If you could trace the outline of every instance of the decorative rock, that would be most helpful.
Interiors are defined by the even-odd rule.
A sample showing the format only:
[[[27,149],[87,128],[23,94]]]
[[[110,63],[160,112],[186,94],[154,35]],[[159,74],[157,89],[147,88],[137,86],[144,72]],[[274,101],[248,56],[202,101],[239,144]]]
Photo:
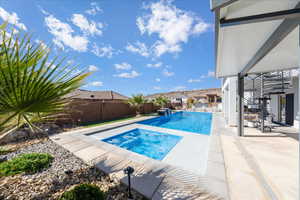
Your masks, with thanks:
[[[0,163],[3,162],[7,161],[7,156],[1,156],[0,159]]]
[[[71,170],[65,170],[64,173],[68,175],[72,175],[73,173],[73,171]]]
[[[53,135],[51,134],[63,132],[63,129],[59,126],[53,123],[47,124],[45,124],[41,123],[36,125],[42,130],[40,131],[32,132],[29,127],[24,127],[15,131],[10,134],[9,134],[0,140],[0,144],[4,144],[14,142],[19,142],[24,141],[29,139],[40,138],[44,138],[49,136],[47,135]]]
[[[48,153],[54,156],[54,159],[50,167],[38,173],[29,175],[19,175],[1,178],[0,185],[0,199],[18,199],[22,200],[35,199],[58,199],[64,191],[80,183],[91,183],[96,185],[103,191],[107,193],[107,199],[111,200],[114,199],[127,199],[126,196],[127,192],[125,187],[112,179],[107,175],[93,167],[88,166],[85,163],[68,151],[57,145],[50,140],[48,140],[33,144],[6,155],[8,160],[19,155],[19,154],[36,152],[43,153]],[[143,196],[133,191],[134,200],[142,200]],[[69,173],[72,175],[67,175]]]

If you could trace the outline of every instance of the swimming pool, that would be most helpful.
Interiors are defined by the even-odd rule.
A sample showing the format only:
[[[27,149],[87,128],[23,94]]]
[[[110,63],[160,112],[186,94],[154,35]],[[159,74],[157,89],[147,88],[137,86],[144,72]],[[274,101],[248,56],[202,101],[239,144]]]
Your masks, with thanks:
[[[101,140],[113,145],[115,145],[126,149],[146,156],[158,160],[162,160],[168,153],[182,138],[181,136],[172,135],[170,134],[142,129],[137,128],[115,136]]]
[[[141,124],[155,126],[165,128],[173,129],[191,132],[208,135],[210,135],[211,123],[212,119],[212,115],[211,113],[199,112],[177,112],[169,116],[163,116],[143,121],[137,123]]]

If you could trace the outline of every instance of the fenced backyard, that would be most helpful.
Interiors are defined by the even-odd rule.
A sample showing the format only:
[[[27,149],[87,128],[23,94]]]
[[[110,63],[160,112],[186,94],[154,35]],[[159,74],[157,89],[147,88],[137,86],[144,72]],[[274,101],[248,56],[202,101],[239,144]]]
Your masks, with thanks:
[[[77,100],[73,100],[70,105],[66,109],[66,113],[67,115],[62,118],[64,119],[59,119],[57,123],[62,123],[83,124],[97,122],[113,120],[132,116],[136,116],[136,108],[132,107],[127,103],[122,101],[97,101]],[[141,108],[141,114],[147,114],[155,112],[160,108],[152,103],[145,103]]]

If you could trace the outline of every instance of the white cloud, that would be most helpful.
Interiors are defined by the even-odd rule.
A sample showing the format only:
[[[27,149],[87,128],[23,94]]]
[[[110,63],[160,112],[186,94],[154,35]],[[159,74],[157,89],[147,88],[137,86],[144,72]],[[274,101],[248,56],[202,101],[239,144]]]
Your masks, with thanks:
[[[49,51],[50,51],[50,48],[42,41],[37,39],[34,41],[44,49],[44,50]]]
[[[6,11],[6,10],[1,7],[0,8],[0,18],[1,18],[8,23],[12,24],[17,27],[21,29],[26,31],[27,29],[25,25],[26,24],[24,24],[20,22],[19,23],[20,18],[18,16],[15,12],[10,13]]]
[[[162,62],[157,62],[159,63],[151,64],[147,64],[147,67],[152,68],[158,68],[162,66]]]
[[[89,65],[88,68],[89,71],[92,72],[98,71],[99,69],[97,66],[93,65]]]
[[[137,72],[133,70],[131,72],[127,72],[113,75],[116,77],[125,78],[134,78],[139,76],[140,74]]]
[[[104,46],[100,47],[95,43],[94,42],[93,47],[91,51],[93,53],[97,56],[100,57],[105,57],[110,58],[115,54],[114,51],[114,50],[111,45]]]
[[[63,50],[65,49],[64,44],[59,40],[55,38],[52,39],[54,40],[52,40],[55,45],[59,48]],[[86,49],[85,49],[81,51],[86,51]],[[75,49],[77,49],[76,47]]]
[[[138,17],[136,23],[142,35],[143,34],[148,33],[148,35],[157,34],[160,39],[153,45],[154,51],[156,56],[160,56],[165,53],[176,53],[181,51],[181,44],[188,42],[189,37],[196,34],[200,34],[206,31],[210,26],[210,25],[206,23],[200,18],[193,13],[182,10],[173,5],[171,0],[161,0],[155,3],[151,3],[144,9],[150,10],[150,14]]]
[[[120,70],[129,70],[133,67],[131,65],[125,62],[122,63],[113,65],[115,66],[115,69]]]
[[[46,17],[45,18],[45,22],[49,32],[54,36],[53,40],[54,44],[58,46],[60,48],[64,49],[64,45],[65,45],[71,48],[76,51],[83,52],[87,51],[87,47],[89,42],[87,38],[85,36],[75,35],[73,37],[72,33],[74,32],[70,25],[61,21],[53,16],[54,15],[50,15]]]
[[[199,79],[189,79],[188,82],[190,83],[201,82],[203,80]]]
[[[162,80],[160,78],[156,78],[155,80],[156,82],[160,82]]]
[[[89,84],[89,85],[99,87],[103,86],[103,82],[99,81],[95,81],[90,83]]]
[[[100,12],[103,12],[101,8],[100,8],[96,2],[93,2],[90,4],[91,6],[92,7],[84,12],[90,15],[95,15]]]
[[[133,44],[130,44],[130,43],[126,46],[126,50],[127,50],[134,53],[140,54],[141,56],[148,57],[150,55],[150,51],[146,45],[145,44],[138,41]]]
[[[176,44],[172,45],[170,45],[161,41],[157,41],[157,43],[156,41],[152,47],[153,51],[153,52],[155,56],[159,57],[164,54],[167,53],[177,53],[182,51],[180,50],[182,50],[180,45]]]
[[[207,74],[205,75],[201,75],[200,77],[201,79],[210,78],[215,76],[215,72],[210,70],[209,70]]]
[[[138,27],[142,35],[143,34],[147,31],[146,30],[145,23],[143,18],[145,18],[145,16],[141,17],[138,17],[136,23],[136,24]]]
[[[163,75],[167,77],[169,77],[175,75],[175,73],[170,71],[166,69],[165,68],[162,72]]]
[[[156,90],[161,90],[162,88],[158,86],[154,86],[153,89]]]
[[[40,10],[42,13],[42,14],[46,15],[50,15],[50,13],[45,10],[40,6],[38,6]]]
[[[69,65],[74,63],[76,61],[72,60],[68,60],[67,63],[68,65],[69,63]]]
[[[205,23],[201,21],[195,25],[192,31],[193,34],[200,34],[206,31],[211,25]]]
[[[88,20],[84,15],[80,14],[73,14],[71,20],[73,24],[80,28],[80,30],[84,32],[85,34],[90,35],[102,35],[102,31],[101,29],[103,28],[103,24],[98,22],[98,23],[95,22],[91,20],[90,23]]]
[[[209,69],[207,76],[210,77],[214,77],[215,76],[215,72],[214,71],[210,71]]]
[[[186,87],[184,86],[178,86],[174,88],[173,87],[172,91],[181,91],[186,89]]]

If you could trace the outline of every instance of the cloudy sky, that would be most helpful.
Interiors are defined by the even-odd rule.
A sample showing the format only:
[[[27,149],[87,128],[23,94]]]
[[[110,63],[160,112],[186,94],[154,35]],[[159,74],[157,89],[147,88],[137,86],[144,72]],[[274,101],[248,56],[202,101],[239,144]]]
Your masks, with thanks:
[[[209,9],[209,0],[176,0],[172,1],[162,0],[157,1],[127,0],[104,0],[98,1],[62,0],[23,0],[0,0],[0,22],[7,21],[14,30],[30,32],[35,42],[41,42],[52,46],[52,55],[67,56],[66,62],[79,65],[79,71],[92,71],[93,73],[87,80],[83,89],[94,90],[113,90],[128,95],[139,93],[147,94],[167,91],[211,88],[220,86],[220,82],[214,78],[214,43],[213,14]]]

